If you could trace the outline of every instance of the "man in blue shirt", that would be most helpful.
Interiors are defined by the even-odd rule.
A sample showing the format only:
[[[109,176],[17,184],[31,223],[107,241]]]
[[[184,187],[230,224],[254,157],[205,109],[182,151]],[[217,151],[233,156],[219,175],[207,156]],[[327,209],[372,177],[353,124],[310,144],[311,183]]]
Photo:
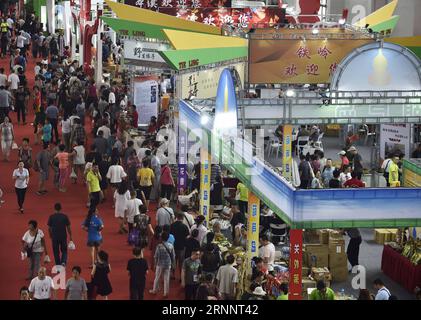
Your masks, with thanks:
[[[52,141],[53,141],[55,136],[55,140],[57,143],[59,139],[58,128],[58,120],[59,112],[58,107],[54,105],[54,101],[50,100],[48,104],[49,104],[45,112],[46,113],[46,117],[49,121],[52,126],[53,131],[52,134]]]

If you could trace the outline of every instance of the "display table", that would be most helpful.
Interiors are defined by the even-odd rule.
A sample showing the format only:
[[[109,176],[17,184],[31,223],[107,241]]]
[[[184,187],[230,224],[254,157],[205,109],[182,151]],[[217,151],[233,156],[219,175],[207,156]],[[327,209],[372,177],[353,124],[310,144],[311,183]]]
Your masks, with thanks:
[[[413,293],[416,286],[421,287],[421,265],[416,266],[410,262],[410,260],[403,256],[398,252],[393,249],[389,246],[385,245],[383,250],[381,268],[383,273],[402,286],[406,288],[409,292]]]

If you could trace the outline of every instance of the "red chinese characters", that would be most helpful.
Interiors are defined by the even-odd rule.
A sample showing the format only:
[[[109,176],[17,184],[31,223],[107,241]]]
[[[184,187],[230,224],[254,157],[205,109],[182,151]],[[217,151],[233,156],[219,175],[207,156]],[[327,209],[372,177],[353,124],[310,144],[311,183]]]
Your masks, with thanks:
[[[307,65],[306,70],[307,75],[312,75],[317,76],[320,74],[318,73],[317,73],[319,69],[319,66],[318,65],[313,63],[314,64]]]
[[[335,72],[337,68],[337,66],[338,66],[336,62],[334,63],[332,63],[329,68],[329,75],[332,76]]]
[[[298,57],[301,58],[305,58],[305,57],[309,59],[311,59],[310,54],[310,50],[306,47],[304,47],[300,46],[300,47],[297,51],[297,53],[296,51]]]
[[[318,49],[318,54],[325,59],[327,59],[328,55],[332,54],[332,52],[328,49],[326,45],[325,46]]]
[[[284,75],[289,76],[296,76],[298,75],[297,70],[297,66],[294,64],[291,65],[286,67],[285,70]]]

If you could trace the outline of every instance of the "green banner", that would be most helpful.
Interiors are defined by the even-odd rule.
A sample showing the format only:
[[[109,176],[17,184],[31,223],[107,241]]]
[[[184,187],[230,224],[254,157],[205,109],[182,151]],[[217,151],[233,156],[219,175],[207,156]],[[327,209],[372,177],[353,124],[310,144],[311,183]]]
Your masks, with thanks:
[[[160,51],[161,55],[171,67],[177,70],[181,70],[206,65],[223,61],[231,60],[240,58],[247,57],[248,53],[248,47],[233,47],[231,48],[208,48],[202,49],[180,50],[174,50]]]

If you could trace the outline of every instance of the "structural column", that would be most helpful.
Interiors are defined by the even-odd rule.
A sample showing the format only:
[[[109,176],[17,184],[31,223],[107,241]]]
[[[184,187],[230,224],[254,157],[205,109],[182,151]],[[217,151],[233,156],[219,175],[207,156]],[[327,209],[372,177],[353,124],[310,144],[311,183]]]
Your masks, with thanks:
[[[283,151],[282,166],[283,170],[282,175],[285,178],[289,181],[293,180],[292,179],[292,129],[293,129],[291,125],[284,125],[283,128]]]
[[[289,271],[290,275],[289,288],[289,300],[302,300],[302,265],[303,243],[303,229],[290,229],[290,254]]]
[[[211,153],[209,142],[208,133],[202,128],[202,143],[200,151],[201,170],[200,181],[200,214],[206,217],[206,226],[208,226],[209,219],[210,197],[210,188],[211,166]]]

